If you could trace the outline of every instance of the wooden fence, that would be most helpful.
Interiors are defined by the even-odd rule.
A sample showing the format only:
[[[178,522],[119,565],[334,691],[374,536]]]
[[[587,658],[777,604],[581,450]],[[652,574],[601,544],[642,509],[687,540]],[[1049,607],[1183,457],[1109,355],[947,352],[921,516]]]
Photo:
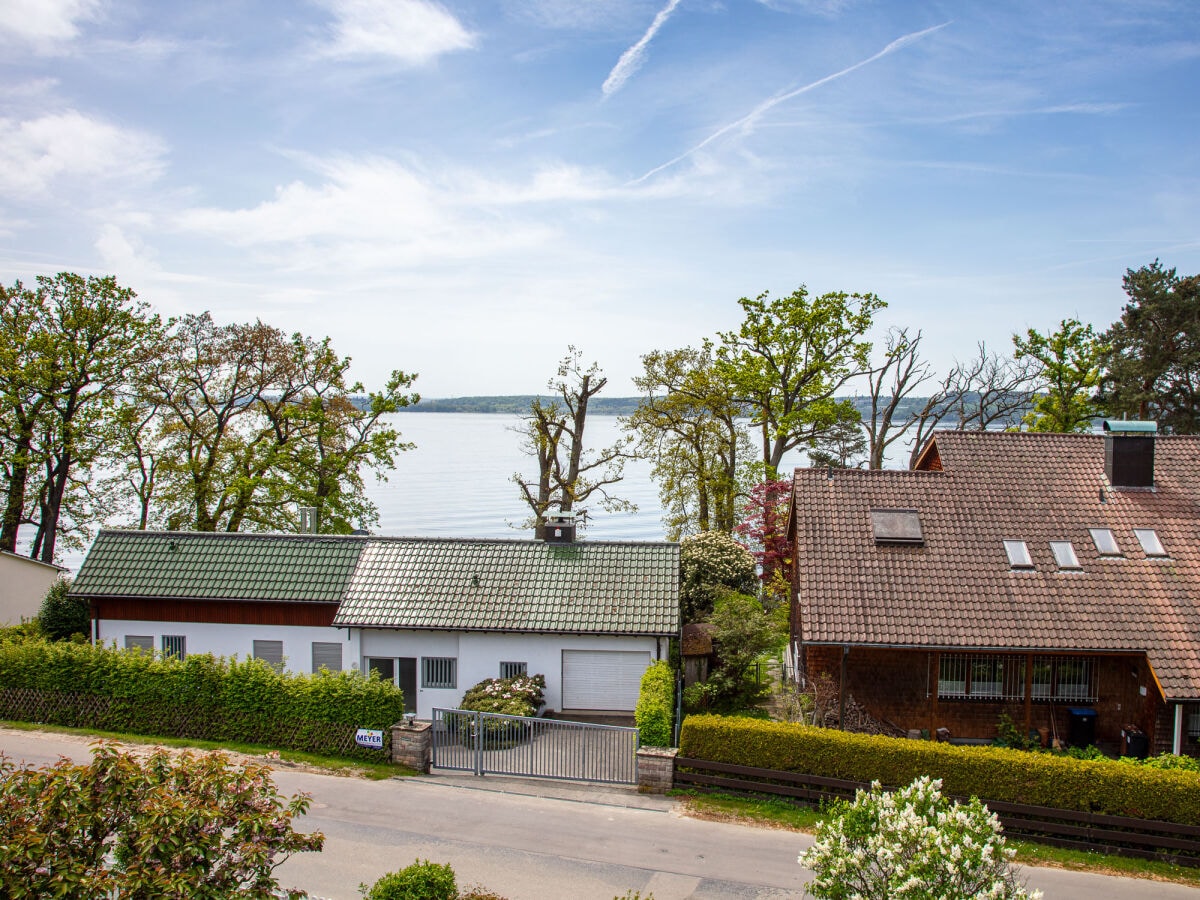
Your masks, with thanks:
[[[1200,827],[1166,822],[985,800],[987,807],[998,816],[1008,837],[1070,848],[1166,861],[1178,865],[1200,867]],[[836,800],[852,799],[857,789],[869,789],[870,785],[863,782],[740,766],[677,756],[673,783],[787,797],[814,804]]]

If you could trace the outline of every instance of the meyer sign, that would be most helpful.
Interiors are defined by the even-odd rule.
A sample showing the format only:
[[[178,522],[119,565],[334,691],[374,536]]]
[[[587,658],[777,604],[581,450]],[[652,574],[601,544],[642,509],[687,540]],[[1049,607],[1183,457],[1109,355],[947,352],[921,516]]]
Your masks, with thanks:
[[[365,729],[359,728],[356,733],[355,742],[360,746],[382,750],[384,745],[383,730],[377,730]]]

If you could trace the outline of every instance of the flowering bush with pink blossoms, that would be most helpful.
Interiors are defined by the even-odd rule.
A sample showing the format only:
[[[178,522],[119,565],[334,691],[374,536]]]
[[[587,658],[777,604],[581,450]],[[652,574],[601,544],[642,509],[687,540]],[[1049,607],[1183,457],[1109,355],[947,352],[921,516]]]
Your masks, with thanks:
[[[481,681],[466,692],[460,704],[461,709],[482,712],[526,717],[535,715],[542,702],[545,685],[544,674],[522,675],[507,679],[493,678]]]

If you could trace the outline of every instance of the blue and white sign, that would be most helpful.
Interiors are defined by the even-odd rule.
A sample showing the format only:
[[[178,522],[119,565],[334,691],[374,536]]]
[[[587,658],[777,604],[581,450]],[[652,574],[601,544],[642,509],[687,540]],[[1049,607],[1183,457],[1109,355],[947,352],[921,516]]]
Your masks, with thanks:
[[[363,729],[357,729],[355,740],[359,746],[382,750],[384,745],[383,731],[379,730]]]

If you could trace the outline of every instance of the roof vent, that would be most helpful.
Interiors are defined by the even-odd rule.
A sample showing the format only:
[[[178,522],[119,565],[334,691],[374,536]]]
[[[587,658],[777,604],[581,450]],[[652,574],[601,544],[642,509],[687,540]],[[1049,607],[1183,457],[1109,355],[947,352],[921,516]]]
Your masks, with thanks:
[[[1154,455],[1157,426],[1155,422],[1107,420],[1102,424],[1105,435],[1105,473],[1111,486],[1115,489],[1151,489],[1154,485]]]
[[[547,513],[545,528],[545,540],[549,543],[571,543],[575,541],[576,527],[576,520],[574,511],[557,511]]]

